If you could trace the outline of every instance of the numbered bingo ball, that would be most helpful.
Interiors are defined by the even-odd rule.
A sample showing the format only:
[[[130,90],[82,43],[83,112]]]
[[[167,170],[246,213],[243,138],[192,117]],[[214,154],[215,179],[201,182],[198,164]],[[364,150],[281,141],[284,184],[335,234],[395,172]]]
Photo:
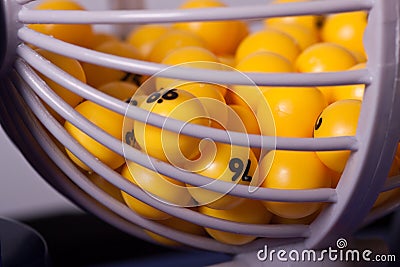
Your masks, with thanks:
[[[184,183],[178,181],[166,176],[160,174],[144,167],[136,163],[130,161],[122,168],[121,175],[139,187],[152,197],[164,205],[185,206],[191,205],[192,199],[185,186]],[[158,220],[163,220],[171,217],[170,215],[146,204],[135,198],[122,190],[122,196],[129,207],[142,216],[149,219]]]
[[[150,52],[155,43],[161,36],[169,31],[170,27],[166,25],[158,24],[147,24],[145,25],[141,25],[134,28],[127,36],[126,41],[138,49],[143,59],[147,59]]]
[[[73,77],[79,80],[84,83],[86,82],[86,78],[85,74],[81,65],[77,60],[63,56],[41,49],[35,50],[42,56],[61,69],[69,74]],[[53,91],[72,107],[77,106],[83,99],[82,97],[74,93],[55,82],[49,78],[38,72],[39,75]],[[63,118],[57,113],[49,107],[48,108],[51,113],[59,122],[63,122]]]
[[[210,127],[221,129],[226,129],[228,121],[229,110],[226,104],[225,99],[221,92],[225,88],[216,84],[206,83],[188,82],[175,88],[186,91],[194,95],[201,103],[205,109],[208,114],[210,121]]]
[[[361,101],[357,100],[342,100],[333,103],[326,108],[324,110],[316,121],[314,132],[314,138],[321,138],[341,136],[354,136],[356,133],[357,126],[361,108]],[[317,154],[320,159],[326,166],[335,171],[341,173],[344,169],[350,155],[350,151],[318,151]]]
[[[197,157],[200,153],[199,148],[200,139],[158,128],[143,122],[135,121],[134,128],[135,136],[138,143],[145,153],[151,156],[178,166]],[[199,100],[187,91],[176,89],[165,89],[152,93],[140,106],[140,107],[153,113],[161,115],[169,118],[173,118],[188,123],[209,126],[210,122],[207,112]]]
[[[84,101],[75,108],[76,111],[98,127],[103,130],[116,139],[121,140],[123,123],[124,117],[119,114],[101,106],[90,101]],[[108,148],[77,128],[67,120],[64,126],[67,132],[96,158],[110,168],[115,169],[121,166],[124,162],[124,158]],[[66,150],[68,155],[71,159],[75,163],[84,170],[91,171],[90,167],[84,164],[81,160],[68,150]]]
[[[92,86],[97,88],[107,83],[115,81],[127,81],[135,74],[127,73],[123,71],[101,66],[84,62],[86,63],[82,63],[87,79],[87,83]],[[100,52],[107,54],[118,56],[130,59],[140,59],[140,55],[136,48],[129,44],[123,42],[113,41],[108,41],[94,48],[95,51]]]
[[[294,190],[326,188],[331,188],[331,179],[328,168],[321,162],[315,152],[281,151],[276,151],[271,165],[271,156],[267,154],[262,160],[260,164],[260,174],[259,178],[263,179],[262,186],[263,188]],[[310,215],[317,211],[321,208],[322,203],[309,202],[305,203],[263,201],[263,203],[268,210],[274,214],[284,218],[293,219],[299,219]],[[269,165],[272,167],[268,168]]]
[[[259,201],[247,199],[242,202],[242,203],[231,209],[222,210],[214,209],[204,206],[200,206],[199,211],[203,214],[213,217],[230,221],[249,224],[267,224],[270,222],[272,215]],[[249,243],[257,238],[256,236],[245,235],[208,228],[206,228],[207,233],[212,237],[218,241],[226,244],[237,245],[243,245]]]
[[[276,30],[272,29],[265,29],[260,31],[252,33],[245,38],[240,44],[237,49],[235,58],[237,63],[241,61],[247,56],[255,52],[262,51],[266,51],[278,54],[290,61],[288,62],[294,63],[296,59],[300,52],[300,48],[295,40],[289,35],[281,31]]]
[[[187,184],[188,189],[193,198],[201,205],[205,205],[214,209],[229,209],[236,206],[245,199],[228,195],[229,191],[237,184],[250,185],[253,176],[258,165],[253,152],[248,148],[244,147],[232,146],[225,144],[217,143],[213,155],[203,155],[203,158],[194,164],[183,166],[186,170],[220,181],[231,183],[233,184],[227,188],[226,192],[217,192],[206,189],[215,182],[212,182],[201,187],[195,187],[189,184]],[[205,153],[210,153],[211,149],[204,149]]]
[[[204,228],[201,226],[176,217],[172,217],[165,220],[163,220],[159,221],[159,223],[172,229],[192,235],[199,236],[206,236],[206,232]],[[182,246],[182,243],[180,243],[176,241],[158,234],[152,232],[147,230],[144,231],[155,241],[160,244],[168,246]]]
[[[89,24],[29,24],[28,27],[38,32],[51,36],[55,38],[72,44],[86,47],[90,46],[90,40],[92,36],[92,26]],[[85,10],[82,6],[77,3],[73,1],[63,0],[55,0],[51,1],[43,1],[34,7],[34,9],[39,10],[74,10],[76,11]]]
[[[276,135],[282,137],[312,137],[315,121],[327,105],[325,98],[321,91],[314,87],[271,87],[271,88],[263,92],[264,100],[261,101],[267,101],[269,107],[272,112],[275,124],[276,131]],[[259,122],[265,118],[264,110],[260,109],[257,114]]]
[[[228,20],[226,21],[204,21],[186,22],[176,23],[174,27],[192,32],[203,39],[207,48],[216,54],[220,55],[229,54],[234,54],[240,42],[248,33],[248,28],[245,22],[236,20]],[[214,0],[188,0],[179,8],[183,9],[200,8],[224,8],[226,5],[220,1]]]

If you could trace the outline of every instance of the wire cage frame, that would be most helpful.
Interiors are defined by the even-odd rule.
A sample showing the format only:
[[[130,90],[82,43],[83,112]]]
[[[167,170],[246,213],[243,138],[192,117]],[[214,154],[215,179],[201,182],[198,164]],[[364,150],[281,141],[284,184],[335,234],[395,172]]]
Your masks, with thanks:
[[[197,248],[235,254],[256,251],[266,243],[270,246],[299,243],[306,248],[324,248],[335,242],[338,238],[348,236],[364,225],[388,213],[398,207],[399,201],[392,201],[370,211],[378,194],[400,186],[400,176],[385,182],[400,134],[400,102],[398,81],[399,75],[399,50],[400,0],[375,1],[371,0],[357,0],[317,1],[272,5],[267,8],[263,5],[187,10],[166,9],[161,10],[123,9],[124,4],[116,5],[121,10],[93,11],[41,11],[27,8],[26,4],[35,1],[19,0],[2,0],[0,7],[4,14],[0,32],[2,36],[0,62],[1,105],[0,120],[6,132],[31,164],[47,182],[82,208],[128,233],[152,242],[143,228],[186,245]],[[188,125],[181,131],[183,122],[152,114],[138,107],[127,108],[128,104],[103,93],[69,75],[36,53],[26,43],[81,61],[144,75],[152,75],[166,69],[167,65],[125,58],[98,52],[61,41],[29,29],[24,25],[40,23],[81,24],[113,24],[117,25],[195,21],[203,20],[258,19],[273,17],[346,12],[365,10],[369,12],[367,29],[363,38],[368,57],[367,67],[361,70],[329,73],[284,73],[280,74],[256,73],[246,73],[255,84],[262,86],[309,86],[366,84],[365,92],[356,135],[330,138],[292,138],[246,135],[251,146],[270,149],[308,151],[348,150],[352,152],[338,185],[335,189],[329,188],[306,190],[284,190],[261,188],[251,194],[246,186],[237,185],[228,193],[235,196],[260,200],[290,202],[326,202],[324,209],[310,225],[263,225],[238,223],[210,217],[189,209],[167,205],[155,200],[119,174],[96,159],[81,145],[69,135],[44,106],[43,101],[68,121],[97,141],[122,156],[128,150],[129,160],[182,182],[200,186],[208,183],[211,179],[197,174],[185,173],[166,163],[150,159],[142,152],[112,137],[78,113],[44,83],[33,69],[52,79],[72,92],[122,115],[128,110],[127,117],[197,138],[211,138],[215,141],[242,146],[243,134],[225,131],[197,125]],[[250,243],[242,246],[224,244],[210,238],[184,233],[144,218],[110,196],[90,181],[62,151],[63,147],[78,155],[79,159],[112,184],[143,202],[171,215],[205,227],[261,237]],[[249,84],[232,72],[183,68],[167,72],[165,77],[179,79],[199,77],[209,82]],[[210,189],[221,192],[225,189],[226,183],[220,182]]]

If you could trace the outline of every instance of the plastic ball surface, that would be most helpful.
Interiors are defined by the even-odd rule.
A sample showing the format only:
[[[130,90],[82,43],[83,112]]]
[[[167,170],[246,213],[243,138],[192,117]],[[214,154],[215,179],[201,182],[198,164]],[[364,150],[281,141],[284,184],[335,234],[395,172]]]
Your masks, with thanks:
[[[330,104],[321,114],[316,121],[314,132],[314,137],[317,138],[333,137],[338,136],[354,136],[356,133],[357,126],[361,108],[361,101],[357,100],[342,100]],[[340,173],[344,170],[351,151],[318,151],[317,155],[326,166],[335,171]]]
[[[324,96],[321,91],[314,87],[272,87],[263,92],[264,98],[272,112],[274,119],[276,130],[276,135],[282,137],[313,137],[313,129],[317,118],[326,107],[327,103]],[[265,112],[260,109],[257,114],[259,121],[263,120]]]
[[[260,51],[247,56],[236,65],[236,70],[243,72],[253,72],[272,73],[276,73],[293,72],[293,68],[291,63],[283,57],[277,54],[270,52],[264,51]],[[234,85],[232,88],[232,92],[228,92],[230,95],[230,101],[235,104],[246,106],[246,105],[254,111],[256,111],[260,99],[263,99],[262,92],[268,89],[268,86]]]
[[[296,59],[300,52],[300,48],[294,39],[289,35],[283,32],[277,30],[269,29],[264,29],[264,30],[252,33],[245,38],[240,44],[237,49],[235,58],[237,63],[239,62],[248,55],[260,51],[266,51],[275,53],[280,55],[288,59],[292,64]]]
[[[258,178],[263,180],[262,187],[274,189],[306,189],[327,188],[331,188],[331,179],[328,168],[321,162],[315,152],[281,151],[276,151],[270,168],[264,168],[265,164],[270,165],[270,159],[268,154],[263,158],[260,164],[261,168]],[[321,208],[322,203],[309,202],[311,203],[280,202],[264,201],[262,202],[268,210],[274,214],[284,218],[293,219],[299,219],[310,215],[317,211]]]
[[[230,20],[226,21],[208,21],[188,22],[176,23],[173,27],[180,29],[190,31],[200,37],[205,41],[206,47],[217,55],[234,54],[241,40],[247,35],[248,31],[247,26],[244,22],[235,20]],[[179,7],[183,9],[198,8],[206,8],[225,7],[226,5],[220,1],[214,0],[189,0]]]
[[[156,42],[163,34],[167,33],[170,29],[168,26],[159,24],[145,24],[147,25],[142,25],[135,28],[127,35],[126,41],[138,49],[140,53],[142,58],[146,59],[148,56],[152,48]]]
[[[332,102],[335,102],[340,100],[349,99],[354,99],[362,101],[363,99],[365,88],[365,84],[357,84],[355,85],[349,85],[339,86],[335,87],[332,91],[331,98]],[[350,68],[349,70],[356,70],[363,69],[366,67],[366,63],[360,63]]]
[[[140,146],[147,154],[151,156],[178,166],[197,157],[200,152],[199,147],[200,140],[196,138],[187,136],[162,129],[135,120],[134,128],[135,136],[137,141]],[[155,92],[148,96],[146,100],[139,106],[142,108],[156,114],[190,123],[206,126],[210,125],[207,112],[199,100],[193,95],[187,91],[175,89],[165,89]]]
[[[75,108],[75,110],[91,122],[115,138],[121,140],[123,120],[123,116],[108,109],[89,101],[84,101]],[[66,121],[64,126],[68,133],[74,138],[96,158],[111,168],[115,169],[121,166],[124,162],[124,158],[118,154],[98,142],[77,128],[68,121]],[[91,169],[80,160],[72,153],[68,150],[66,150],[68,155],[78,166],[87,171],[91,171]]]
[[[352,53],[348,50],[342,46],[332,43],[323,42],[315,44],[309,47],[301,53],[297,59],[295,64],[296,68],[300,72],[325,72],[345,70],[352,67],[358,63],[356,59]]]
[[[31,24],[27,26],[34,30],[47,35],[52,36],[57,39],[73,44],[86,47],[90,45],[90,40],[92,33],[92,26],[89,24]],[[34,9],[39,10],[85,10],[82,6],[77,3],[73,1],[63,0],[54,0],[50,1],[44,1],[35,6]]]
[[[270,212],[258,201],[247,199],[242,202],[242,203],[235,207],[231,209],[225,210],[220,210],[214,209],[204,206],[200,207],[199,211],[204,214],[213,217],[230,221],[243,223],[254,224],[268,224],[270,221],[272,216]],[[237,245],[243,245],[249,243],[257,238],[256,236],[245,235],[234,233],[208,228],[205,228],[208,234],[218,241],[226,244]]]
[[[120,70],[118,70],[84,62],[82,65],[84,69],[87,79],[87,83],[92,86],[97,88],[107,83],[117,81],[125,80],[128,75],[133,75]],[[107,41],[94,48],[95,51],[126,58],[135,59],[140,59],[140,55],[137,49],[130,44],[118,41]]]
[[[147,204],[135,198],[123,191],[121,191],[122,196],[124,201],[127,205],[127,206],[140,215],[145,218],[153,220],[164,220],[172,217],[170,215]],[[131,182],[136,185],[138,185],[137,181],[135,179],[132,175],[127,165],[124,165],[124,166],[121,171],[121,175],[125,178]]]
[[[107,83],[99,87],[98,90],[122,101],[126,101],[132,97],[134,95],[138,88],[138,86],[132,83],[121,81],[112,81],[114,82]]]
[[[232,146],[225,144],[217,143],[215,152],[210,149],[205,150],[205,152],[210,154],[202,157],[202,159],[193,164],[188,165],[183,167],[188,171],[195,172],[201,175],[220,181],[228,182],[232,183],[232,188],[237,184],[249,185],[256,170],[258,165],[258,162],[254,154],[249,148],[243,147]],[[227,195],[228,191],[225,193],[221,193],[209,190],[207,190],[207,185],[200,187],[195,187],[187,184],[188,189],[193,198],[201,205],[205,205],[208,207],[215,209],[230,209],[236,206],[244,200],[238,197]]]
[[[283,32],[291,36],[298,44],[301,50],[303,50],[319,41],[319,37],[316,31],[314,31],[303,25],[296,23],[277,23],[268,27],[274,29],[275,29]]]
[[[116,36],[109,33],[101,32],[94,32],[91,37],[90,40],[89,48],[93,48],[92,49],[102,44],[103,43],[111,41],[115,41],[117,42],[121,40]]]
[[[163,59],[161,63],[168,65],[186,68],[191,68],[210,69],[219,70],[223,69],[223,66],[219,64],[219,60],[213,53],[206,49],[202,47],[190,46],[178,48],[172,51]],[[161,77],[156,77],[156,85],[157,89],[170,88],[176,86],[178,86],[183,89],[185,88],[185,83],[189,83],[189,87],[193,88],[195,82],[190,81],[167,78]],[[198,86],[201,91],[203,88],[207,87],[207,83],[201,83],[199,80]],[[221,94],[225,92],[221,86]],[[214,88],[215,86],[209,85]]]
[[[296,60],[295,65],[296,70],[303,73],[314,72],[328,72],[343,71],[347,70],[357,64],[358,62],[354,55],[349,50],[344,47],[337,44],[331,43],[321,42],[323,43],[317,43],[309,47],[300,54]],[[318,87],[325,96],[325,97],[329,104],[333,102],[332,95],[332,91],[336,90],[336,86],[321,86]]]
[[[35,50],[42,56],[61,69],[82,82],[86,84],[86,77],[83,69],[81,65],[77,60],[60,55],[41,49]],[[66,88],[53,81],[49,78],[44,76],[43,74],[39,73],[39,75],[53,91],[63,99],[67,103],[72,107],[77,106],[83,99],[82,97],[72,92]],[[50,110],[53,116],[59,121],[63,121],[60,115],[58,115],[54,110]]]
[[[171,52],[178,48],[190,46],[205,47],[204,41],[199,37],[192,33],[193,32],[183,30],[173,29],[160,36],[154,44],[148,55],[148,60],[154,62],[159,63]]]
[[[363,11],[357,11],[355,12],[351,12],[332,14],[327,16],[322,27],[321,32],[321,38],[326,42],[331,42],[339,44],[351,50],[365,55],[365,52],[363,42],[363,37],[365,29],[367,25],[367,12]]]
[[[100,175],[92,172],[87,176],[95,185],[101,189],[110,196],[122,203],[124,203],[124,201],[121,194],[121,190],[120,189],[109,182],[104,178]]]
[[[287,16],[271,18],[265,19],[264,22],[267,27],[270,26],[274,26],[278,24],[299,24],[305,27],[306,27],[316,33],[318,32],[318,24],[320,20],[320,17],[316,15],[306,15],[302,16]],[[297,2],[307,2],[310,0],[276,0],[271,3],[275,4],[290,3]]]

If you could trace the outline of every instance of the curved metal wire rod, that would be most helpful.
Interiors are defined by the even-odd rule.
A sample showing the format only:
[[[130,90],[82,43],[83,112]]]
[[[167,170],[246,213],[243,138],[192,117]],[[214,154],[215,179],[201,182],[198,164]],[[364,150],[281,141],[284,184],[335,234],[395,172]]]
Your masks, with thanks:
[[[225,70],[229,67],[220,66],[223,70],[214,70],[172,67],[167,65],[132,59],[117,56],[99,52],[89,49],[67,43],[24,27],[18,30],[18,37],[22,40],[49,51],[86,62],[132,73],[147,75],[154,75],[177,79],[201,81],[205,81],[220,84],[241,85],[290,86],[312,86],[335,85],[364,84],[368,85],[372,82],[372,77],[367,69],[350,71],[315,73],[241,73],[237,71]],[[25,45],[21,44],[17,49],[18,53],[22,56],[27,54],[27,49]]]
[[[337,0],[333,1],[314,1],[298,3],[287,3],[276,5],[261,5],[215,8],[198,9],[194,10],[177,9],[149,10],[111,11],[61,11],[55,10],[49,11],[22,9],[18,15],[18,19],[24,23],[60,23],[65,24],[69,23],[73,24],[82,23],[88,24],[123,23],[163,23],[193,21],[208,21],[238,19],[260,19],[270,17],[288,16],[314,14],[324,14],[340,12],[346,12],[371,9],[373,5],[373,1],[369,0],[354,0],[350,1],[344,0]]]
[[[193,124],[187,124],[181,121],[151,113],[138,107],[130,105],[104,94],[74,78],[64,72],[46,60],[40,57],[35,53],[29,51],[30,48],[26,48],[29,53],[20,53],[31,65],[56,82],[88,100],[95,102],[129,118],[147,123],[171,131],[204,139],[212,137],[215,141],[241,146],[262,147],[268,149],[303,150],[307,151],[324,150],[356,150],[358,145],[355,137],[345,137],[323,138],[318,139],[312,138],[281,138],[270,136],[248,135],[248,134],[222,130]],[[34,74],[27,64],[17,59],[17,67],[22,76],[29,80],[35,79]],[[56,111],[59,101],[51,100],[52,104],[49,103]],[[43,83],[37,80],[38,85]],[[51,94],[56,97],[55,93]],[[24,52],[26,50],[21,48]]]

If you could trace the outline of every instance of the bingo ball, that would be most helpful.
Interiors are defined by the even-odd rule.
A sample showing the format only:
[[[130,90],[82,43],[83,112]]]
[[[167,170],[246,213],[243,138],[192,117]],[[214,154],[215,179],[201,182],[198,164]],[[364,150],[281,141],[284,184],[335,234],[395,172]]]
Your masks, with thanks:
[[[361,101],[357,100],[349,100],[341,100],[333,103],[323,110],[323,111],[316,121],[314,132],[314,138],[321,138],[341,136],[355,136],[361,107]],[[344,169],[350,155],[350,151],[318,151],[317,154],[321,161],[328,167],[334,171],[341,173]]]
[[[134,126],[135,137],[139,145],[148,155],[172,164],[180,166],[188,160],[196,158],[200,154],[199,147],[200,139],[158,128],[154,126],[139,121],[135,121]],[[208,114],[201,102],[193,95],[187,91],[176,89],[165,89],[155,92],[148,96],[146,100],[141,103],[140,107],[150,112],[170,118],[180,120],[184,122],[206,126],[210,126],[210,121],[208,118]]]

